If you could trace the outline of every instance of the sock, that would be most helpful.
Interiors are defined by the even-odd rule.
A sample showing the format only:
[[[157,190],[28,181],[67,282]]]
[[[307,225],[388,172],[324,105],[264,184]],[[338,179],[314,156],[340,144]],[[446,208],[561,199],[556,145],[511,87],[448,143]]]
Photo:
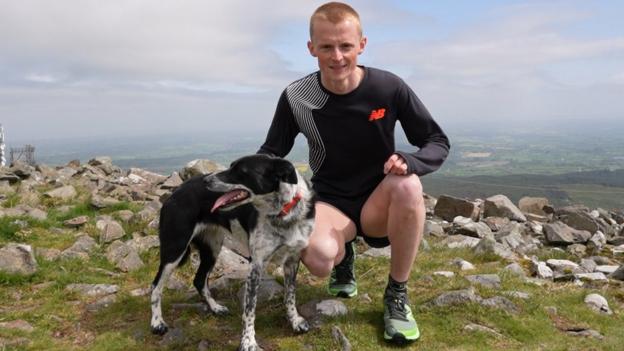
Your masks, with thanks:
[[[399,282],[393,279],[391,275],[389,275],[388,284],[386,289],[390,289],[395,292],[407,292],[407,281],[401,282]]]

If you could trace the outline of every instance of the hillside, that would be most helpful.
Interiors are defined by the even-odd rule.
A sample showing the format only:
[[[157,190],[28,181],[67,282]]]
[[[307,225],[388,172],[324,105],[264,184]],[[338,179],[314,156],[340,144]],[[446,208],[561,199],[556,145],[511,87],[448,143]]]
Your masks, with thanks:
[[[240,292],[249,262],[237,252],[237,245],[226,245],[209,280],[215,297],[233,312],[227,316],[214,316],[190,286],[198,262],[195,256],[173,276],[164,295],[163,314],[172,329],[163,337],[150,334],[150,308],[149,287],[158,267],[158,212],[163,201],[185,178],[217,169],[217,164],[203,160],[167,176],[137,168],[122,169],[107,157],[97,157],[84,164],[77,161],[58,167],[18,165],[0,170],[0,350],[236,350],[241,333]],[[547,198],[527,198],[512,202],[504,194],[481,200],[443,196],[427,198],[427,220],[423,244],[411,275],[409,297],[423,335],[412,348],[427,350],[618,350],[624,342],[624,265],[624,212],[594,208],[556,206]],[[389,249],[371,249],[359,240],[356,267],[360,296],[347,300],[331,300],[326,293],[326,280],[314,277],[302,266],[298,275],[298,309],[315,326],[308,334],[294,335],[286,320],[281,295],[281,272],[272,266],[263,282],[263,293],[259,299],[256,327],[258,340],[265,350],[347,350],[392,350],[397,348],[383,342],[381,298],[388,273]]]

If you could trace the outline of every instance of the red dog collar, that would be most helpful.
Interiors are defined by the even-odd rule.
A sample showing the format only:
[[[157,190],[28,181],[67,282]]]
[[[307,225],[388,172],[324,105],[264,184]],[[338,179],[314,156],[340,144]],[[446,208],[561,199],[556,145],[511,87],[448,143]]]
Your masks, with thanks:
[[[279,214],[279,216],[284,216],[288,214],[293,207],[297,205],[300,200],[302,199],[302,195],[298,192],[291,201],[285,204]]]

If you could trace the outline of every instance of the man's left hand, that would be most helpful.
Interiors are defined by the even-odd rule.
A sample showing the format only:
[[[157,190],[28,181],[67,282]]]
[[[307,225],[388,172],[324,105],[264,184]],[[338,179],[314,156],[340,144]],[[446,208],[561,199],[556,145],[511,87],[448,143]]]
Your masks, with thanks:
[[[405,175],[407,174],[407,165],[405,161],[402,157],[397,154],[392,154],[389,158],[384,165],[384,174]]]

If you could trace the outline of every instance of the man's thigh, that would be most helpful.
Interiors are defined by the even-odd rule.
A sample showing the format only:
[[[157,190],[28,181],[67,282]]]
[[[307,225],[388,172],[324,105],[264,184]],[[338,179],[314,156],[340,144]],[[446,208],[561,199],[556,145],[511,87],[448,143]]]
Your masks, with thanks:
[[[364,235],[371,237],[379,238],[387,236],[388,220],[389,210],[393,197],[396,198],[396,194],[403,194],[407,189],[414,188],[421,192],[422,187],[418,176],[414,175],[403,176],[393,175],[387,175],[371,194],[365,203],[361,212],[360,223]]]
[[[352,220],[337,208],[325,202],[317,201],[315,207],[315,224],[310,239],[312,241],[321,240],[325,240],[333,238],[342,242],[343,244],[356,238],[356,227]]]

